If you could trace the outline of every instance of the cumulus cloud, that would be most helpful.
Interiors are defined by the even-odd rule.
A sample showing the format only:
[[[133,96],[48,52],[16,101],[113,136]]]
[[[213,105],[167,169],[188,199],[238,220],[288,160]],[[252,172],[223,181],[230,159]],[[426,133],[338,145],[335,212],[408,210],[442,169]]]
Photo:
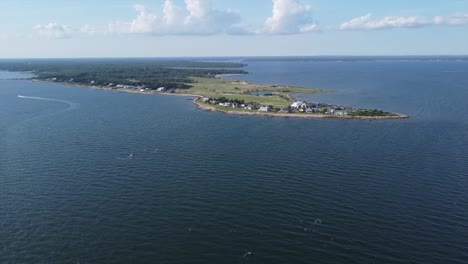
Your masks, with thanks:
[[[272,16],[267,19],[265,23],[265,32],[271,34],[289,34],[306,33],[318,30],[318,26],[313,22],[312,9],[310,5],[303,4],[295,0],[273,0],[273,7]]]
[[[44,25],[40,24],[36,25],[33,29],[41,36],[49,38],[53,38],[62,39],[71,37],[72,31],[72,29],[68,26],[55,23],[49,23]]]
[[[108,25],[108,31],[112,33],[128,33],[141,34],[164,35],[202,35],[225,34],[240,34],[247,31],[242,29],[240,13],[231,9],[223,10],[213,8],[207,0],[185,0],[185,9],[174,4],[172,0],[166,0],[162,11],[163,15],[159,17],[142,5],[135,5],[134,8],[138,13],[137,18],[130,22],[113,22]]]
[[[372,14],[369,14],[362,16],[354,18],[340,25],[340,30],[375,30],[380,29],[403,28],[421,27],[425,26],[436,25],[464,25],[468,24],[468,14],[462,14],[450,16],[437,16],[432,19],[416,16],[408,16],[404,17],[392,16],[386,17],[382,19],[372,20]]]

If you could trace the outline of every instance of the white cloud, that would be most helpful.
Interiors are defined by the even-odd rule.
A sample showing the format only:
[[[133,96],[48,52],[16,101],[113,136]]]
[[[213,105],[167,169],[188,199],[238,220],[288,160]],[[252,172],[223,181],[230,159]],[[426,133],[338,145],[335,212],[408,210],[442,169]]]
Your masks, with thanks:
[[[393,16],[386,17],[382,19],[378,20],[372,20],[372,14],[367,14],[367,15],[355,18],[351,20],[340,25],[340,30],[375,30],[379,29],[402,28],[420,27],[424,26],[437,25],[464,25],[468,24],[468,14],[463,14],[448,16],[437,16],[432,19],[428,19],[424,17],[416,16],[397,17]]]
[[[142,5],[135,5],[134,8],[138,13],[137,18],[130,22],[113,22],[108,25],[108,31],[112,33],[127,33],[140,34],[163,35],[201,35],[226,34],[240,34],[245,31],[240,24],[241,20],[239,12],[232,10],[220,10],[212,7],[207,0],[185,0],[185,9],[175,5],[172,0],[166,0],[162,11],[163,15],[159,17]]]
[[[176,24],[184,19],[183,16],[182,9],[174,4],[172,1],[165,1],[163,11],[164,15],[163,18],[163,22],[168,25],[172,25]]]
[[[312,11],[312,7],[301,3],[296,0],[273,0],[273,7],[272,16],[267,19],[265,23],[265,33],[274,34],[290,34],[305,33],[318,30],[318,26],[313,22]]]
[[[83,33],[90,35],[95,35],[100,31],[94,26],[90,25],[86,24],[87,25],[83,25],[80,29],[80,32]]]
[[[468,25],[468,14],[455,14],[457,15],[445,16],[435,16],[433,20],[434,24],[439,25]]]
[[[49,23],[45,25],[39,24],[33,27],[34,30],[41,36],[49,38],[53,38],[62,39],[71,37],[72,31],[72,29],[68,26],[55,23]]]
[[[403,17],[397,17],[391,16],[378,20],[372,20],[372,14],[367,14],[367,15],[355,18],[340,25],[340,30],[368,30],[381,29],[396,28],[415,27],[427,25],[431,22],[422,17],[413,16]]]

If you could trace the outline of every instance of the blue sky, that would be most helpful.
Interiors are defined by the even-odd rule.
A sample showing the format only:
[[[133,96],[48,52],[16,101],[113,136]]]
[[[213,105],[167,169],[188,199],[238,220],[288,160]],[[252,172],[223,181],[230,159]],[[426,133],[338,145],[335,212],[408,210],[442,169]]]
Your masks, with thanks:
[[[377,0],[174,0],[67,0],[36,1],[32,0],[1,0],[0,5],[0,58],[99,57],[166,57],[209,56],[274,56],[345,55],[468,55],[468,0],[395,0],[391,1]]]

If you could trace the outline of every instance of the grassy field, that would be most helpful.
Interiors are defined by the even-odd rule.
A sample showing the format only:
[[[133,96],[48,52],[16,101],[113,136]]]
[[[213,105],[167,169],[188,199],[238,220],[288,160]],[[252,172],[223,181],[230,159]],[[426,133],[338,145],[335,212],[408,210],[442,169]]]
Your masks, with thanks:
[[[193,87],[189,89],[180,89],[175,93],[185,93],[192,94],[214,98],[225,97],[234,100],[234,99],[243,100],[247,103],[253,102],[264,105],[271,105],[278,108],[285,108],[289,106],[294,99],[293,94],[298,93],[309,94],[325,92],[328,91],[323,90],[281,85],[266,85],[250,84],[243,81],[227,79],[201,78],[192,78],[197,82],[188,84]],[[255,92],[257,91],[265,91],[274,93],[270,96],[260,96],[249,94],[249,92]]]

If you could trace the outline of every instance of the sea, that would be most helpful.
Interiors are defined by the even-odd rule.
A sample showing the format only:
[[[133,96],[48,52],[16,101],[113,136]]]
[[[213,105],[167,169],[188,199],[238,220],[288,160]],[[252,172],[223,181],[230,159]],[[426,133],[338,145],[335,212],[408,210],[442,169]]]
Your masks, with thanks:
[[[271,59],[267,61],[248,61],[245,69],[250,74],[230,77],[256,83],[293,85],[330,90],[328,94],[296,95],[303,100],[379,109],[409,115],[409,120],[324,120],[230,115],[197,109],[188,97],[133,94],[16,79],[27,75],[0,71],[0,214],[0,263],[71,263],[75,264],[108,263],[430,263],[468,264],[468,60],[341,60],[311,61]]]

